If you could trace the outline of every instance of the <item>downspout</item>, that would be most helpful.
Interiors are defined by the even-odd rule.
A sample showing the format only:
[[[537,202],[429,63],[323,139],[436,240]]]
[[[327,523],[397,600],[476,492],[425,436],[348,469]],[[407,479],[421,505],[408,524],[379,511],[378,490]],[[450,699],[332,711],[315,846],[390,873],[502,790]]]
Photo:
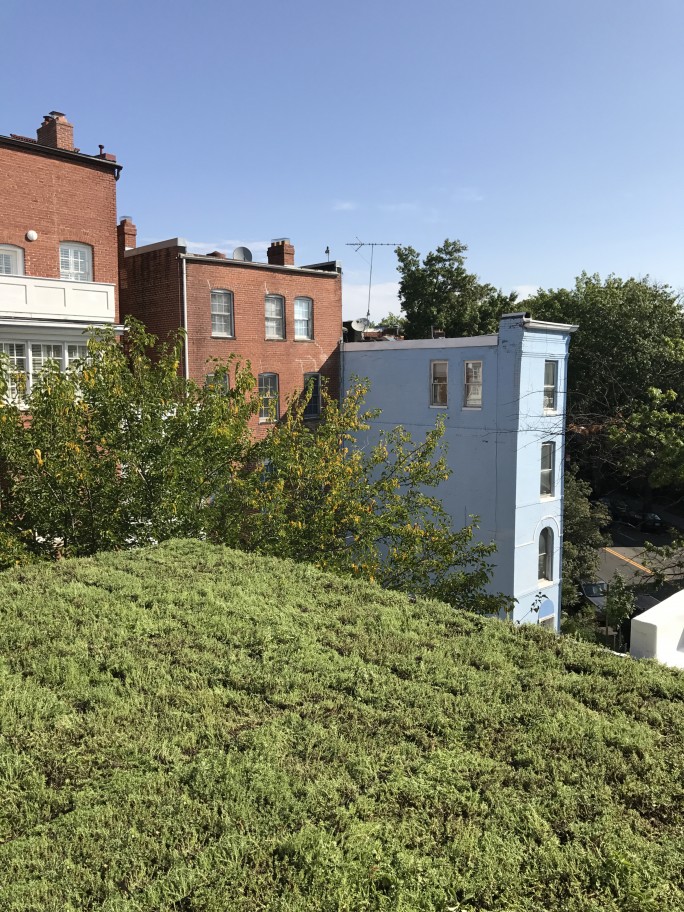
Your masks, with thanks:
[[[182,269],[182,327],[184,331],[184,379],[190,380],[189,363],[189,350],[188,327],[187,294],[187,283],[186,260],[184,254],[180,254]]]

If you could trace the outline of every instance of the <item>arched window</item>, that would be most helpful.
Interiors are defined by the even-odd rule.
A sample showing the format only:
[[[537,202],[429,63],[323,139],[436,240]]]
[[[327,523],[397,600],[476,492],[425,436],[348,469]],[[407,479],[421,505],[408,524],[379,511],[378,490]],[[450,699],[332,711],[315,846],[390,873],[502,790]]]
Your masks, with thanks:
[[[15,245],[0,244],[0,275],[24,275],[24,252],[22,248]]]
[[[553,558],[554,536],[553,530],[549,527],[546,527],[541,530],[539,538],[538,565],[538,579],[541,581],[551,581],[553,578]]]

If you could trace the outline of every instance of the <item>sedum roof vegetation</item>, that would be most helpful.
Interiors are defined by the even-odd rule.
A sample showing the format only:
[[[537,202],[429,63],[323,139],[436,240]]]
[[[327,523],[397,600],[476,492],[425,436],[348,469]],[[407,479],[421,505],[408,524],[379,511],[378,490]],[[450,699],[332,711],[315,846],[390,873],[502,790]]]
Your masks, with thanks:
[[[247,910],[533,910],[659,912],[684,908],[684,673],[624,658],[532,627],[517,628],[358,582],[328,576],[309,567],[186,541],[151,549],[13,570],[3,575],[0,593],[0,906],[3,912],[66,912],[70,910],[216,912]]]

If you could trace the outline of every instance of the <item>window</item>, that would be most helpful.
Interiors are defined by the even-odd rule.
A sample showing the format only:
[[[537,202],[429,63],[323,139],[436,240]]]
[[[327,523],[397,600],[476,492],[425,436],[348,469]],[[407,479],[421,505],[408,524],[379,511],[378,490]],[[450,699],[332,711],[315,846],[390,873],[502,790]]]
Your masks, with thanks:
[[[211,290],[211,310],[212,332],[212,336],[229,337],[234,337],[234,323],[233,296],[232,292],[225,290]]]
[[[67,368],[77,361],[82,362],[86,361],[88,357],[88,348],[87,344],[67,344]]]
[[[22,248],[12,245],[0,245],[0,275],[24,275],[24,252]]]
[[[18,379],[17,375],[22,375],[26,380],[26,350],[24,344],[4,342],[0,344],[0,352],[6,356],[5,360],[6,364],[9,368],[9,379],[7,391],[8,396],[11,400],[15,400],[19,397]]]
[[[554,477],[555,443],[551,442],[544,442],[541,447],[540,495],[545,496],[554,496],[555,481]]]
[[[230,391],[230,381],[228,372],[225,369],[214,373],[207,374],[205,380],[205,386],[210,387],[216,387],[221,393],[226,394]]]
[[[294,303],[294,325],[295,339],[302,340],[313,339],[313,301],[307,297],[296,297]]]
[[[538,567],[538,579],[541,581],[551,581],[553,578],[553,558],[554,536],[553,531],[550,527],[546,527],[541,530],[539,538]]]
[[[547,617],[543,618],[538,621],[538,626],[540,626],[548,629],[555,630],[556,626],[556,621],[554,615],[550,615]]]
[[[51,360],[56,361],[60,369],[62,368],[62,346],[59,344],[37,344],[35,343],[31,345],[32,378],[34,378],[40,373],[47,362]]]
[[[430,406],[441,407],[447,406],[448,381],[448,362],[444,361],[430,361],[431,382],[430,391]]]
[[[266,339],[285,339],[284,301],[284,297],[277,295],[267,295],[265,301],[265,335]]]
[[[309,387],[311,387],[311,397],[305,407],[304,414],[304,418],[319,418],[321,411],[320,382],[320,373],[308,373],[304,375],[304,387],[305,393],[309,391]]]
[[[469,408],[481,408],[482,404],[482,361],[465,361],[464,389],[464,407]]]
[[[89,282],[93,280],[92,259],[92,248],[87,245],[68,242],[62,242],[60,246],[60,277],[64,280]]]
[[[558,361],[545,360],[544,379],[544,411],[556,411],[557,405],[557,389]]]
[[[259,413],[259,423],[265,423],[276,421],[279,417],[279,406],[278,375],[271,373],[259,374],[258,381],[258,385],[260,402]]]

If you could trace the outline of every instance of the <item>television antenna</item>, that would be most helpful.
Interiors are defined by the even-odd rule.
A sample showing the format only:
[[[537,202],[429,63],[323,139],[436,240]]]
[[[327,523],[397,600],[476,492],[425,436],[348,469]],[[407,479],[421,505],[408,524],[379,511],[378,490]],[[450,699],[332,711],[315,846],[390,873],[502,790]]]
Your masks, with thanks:
[[[357,237],[356,242],[347,242],[345,246],[354,246],[356,253],[363,247],[367,246],[371,248],[371,253],[369,277],[367,310],[366,319],[368,325],[370,322],[370,307],[372,282],[373,260],[374,248],[377,246],[391,246],[397,248],[399,244],[387,242],[363,242]]]

